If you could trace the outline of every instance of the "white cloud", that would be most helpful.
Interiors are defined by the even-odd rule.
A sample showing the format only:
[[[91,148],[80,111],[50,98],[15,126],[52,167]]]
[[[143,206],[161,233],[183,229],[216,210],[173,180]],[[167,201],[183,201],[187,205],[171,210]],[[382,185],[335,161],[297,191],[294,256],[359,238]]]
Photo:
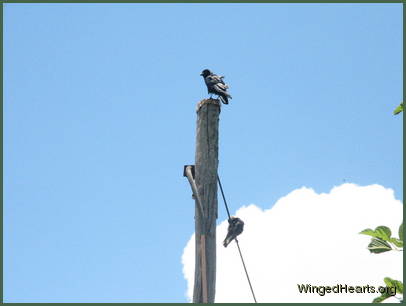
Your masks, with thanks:
[[[331,286],[338,284],[353,286],[383,286],[383,278],[387,276],[396,279],[403,280],[402,252],[389,252],[381,254],[371,254],[366,248],[370,240],[368,236],[357,234],[364,229],[384,225],[389,226],[396,237],[402,219],[403,204],[394,198],[393,190],[378,185],[362,186],[347,183],[334,188],[327,194],[317,194],[311,189],[305,187],[295,190],[278,200],[271,209],[263,210],[253,204],[241,207],[235,214],[245,221],[245,228],[239,239],[240,244],[250,277],[258,302],[369,302],[380,294],[332,293],[323,295],[299,293],[297,284],[305,284]],[[225,220],[217,226],[217,269],[216,302],[253,302],[251,294],[235,242],[225,249],[221,243],[226,234],[227,221]],[[183,272],[188,284],[187,297],[192,298],[194,272],[194,234],[187,244],[182,255]]]

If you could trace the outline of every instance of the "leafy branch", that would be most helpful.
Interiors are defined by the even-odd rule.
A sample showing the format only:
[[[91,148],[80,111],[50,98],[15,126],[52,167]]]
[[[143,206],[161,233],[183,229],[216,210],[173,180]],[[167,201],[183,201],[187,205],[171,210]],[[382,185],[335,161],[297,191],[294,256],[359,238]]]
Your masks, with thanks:
[[[379,226],[374,230],[368,228],[360,232],[360,234],[368,235],[373,237],[369,245],[368,246],[368,250],[372,253],[377,253],[375,254],[386,252],[391,250],[402,251],[403,249],[403,221],[399,228],[399,238],[391,237],[392,234],[390,229],[385,226]]]
[[[396,288],[396,293],[399,293],[403,295],[403,284],[401,281],[390,279],[392,278],[386,277],[384,279],[385,285],[389,288]],[[384,293],[382,293],[381,296],[378,297],[373,300],[373,303],[380,303],[390,297],[392,296],[387,292]],[[400,302],[402,302],[402,299],[400,299]]]
[[[388,227],[384,226],[379,226],[374,230],[368,228],[360,232],[360,234],[371,236],[371,241],[368,246],[368,250],[372,253],[377,254],[393,250],[398,251],[403,251],[403,221],[399,228],[398,232],[399,238],[392,237],[392,232]],[[396,293],[403,294],[403,284],[401,281],[392,279],[388,277],[384,277],[384,282],[388,288],[396,288]],[[372,303],[380,303],[392,296],[389,292],[383,292],[382,295],[374,299]],[[402,302],[402,299],[399,300]]]

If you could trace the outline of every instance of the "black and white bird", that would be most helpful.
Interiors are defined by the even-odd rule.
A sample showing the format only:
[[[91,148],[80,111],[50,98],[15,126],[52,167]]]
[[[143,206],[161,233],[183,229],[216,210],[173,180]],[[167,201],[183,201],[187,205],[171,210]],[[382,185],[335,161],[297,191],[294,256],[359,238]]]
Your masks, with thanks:
[[[224,104],[228,104],[228,99],[232,99],[231,94],[230,96],[227,92],[228,87],[229,88],[227,84],[225,84],[223,80],[224,76],[219,76],[213,73],[208,69],[204,69],[200,75],[203,76],[209,94],[216,94]]]
[[[235,217],[231,217],[228,221],[229,225],[228,228],[228,232],[226,237],[223,243],[224,247],[227,247],[230,242],[243,232],[244,224],[244,222],[239,218]]]

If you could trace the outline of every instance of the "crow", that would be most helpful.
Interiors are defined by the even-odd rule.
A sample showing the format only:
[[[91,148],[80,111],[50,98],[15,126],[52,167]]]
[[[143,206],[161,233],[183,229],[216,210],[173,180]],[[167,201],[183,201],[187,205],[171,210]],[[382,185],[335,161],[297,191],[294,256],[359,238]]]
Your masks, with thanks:
[[[226,237],[223,243],[224,247],[227,247],[228,244],[239,235],[243,232],[244,224],[244,223],[240,218],[234,217],[230,217],[232,218],[228,219],[229,226],[228,227],[228,232]]]
[[[227,89],[229,88],[227,84],[225,84],[223,80],[224,76],[219,76],[213,73],[208,69],[204,69],[200,75],[203,76],[209,94],[216,94],[224,104],[228,104],[228,98],[232,99],[232,97],[227,93]]]

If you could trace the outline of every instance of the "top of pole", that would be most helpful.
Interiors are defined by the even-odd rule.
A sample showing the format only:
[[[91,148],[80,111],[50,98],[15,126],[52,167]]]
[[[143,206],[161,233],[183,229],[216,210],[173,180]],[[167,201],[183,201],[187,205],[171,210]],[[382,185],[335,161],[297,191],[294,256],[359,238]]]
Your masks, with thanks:
[[[220,111],[221,113],[221,104],[219,99],[214,99],[210,98],[208,99],[204,99],[199,102],[198,103],[196,107],[196,112],[198,113],[201,108],[204,104],[213,104],[219,106]]]

